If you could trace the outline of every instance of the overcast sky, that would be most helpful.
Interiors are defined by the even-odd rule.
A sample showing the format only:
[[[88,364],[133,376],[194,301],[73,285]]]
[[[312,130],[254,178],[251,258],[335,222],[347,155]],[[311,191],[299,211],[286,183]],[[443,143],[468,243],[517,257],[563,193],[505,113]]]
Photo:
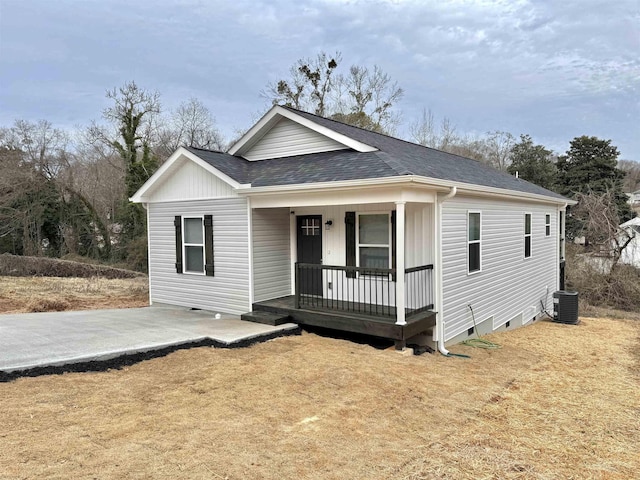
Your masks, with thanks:
[[[15,119],[47,119],[60,128],[74,128],[98,119],[108,103],[104,91],[134,79],[142,87],[161,92],[164,109],[174,108],[182,101],[196,96],[212,111],[222,132],[229,139],[237,129],[247,129],[267,105],[260,93],[267,83],[282,77],[298,58],[314,56],[320,51],[342,51],[343,64],[378,65],[402,86],[406,94],[398,106],[404,121],[398,132],[404,134],[423,108],[430,108],[438,118],[447,116],[460,131],[481,134],[492,129],[532,135],[535,141],[563,154],[574,136],[591,135],[612,140],[621,152],[621,158],[640,160],[640,0],[455,1],[262,0],[202,1],[124,0],[0,0],[0,126],[10,126]]]

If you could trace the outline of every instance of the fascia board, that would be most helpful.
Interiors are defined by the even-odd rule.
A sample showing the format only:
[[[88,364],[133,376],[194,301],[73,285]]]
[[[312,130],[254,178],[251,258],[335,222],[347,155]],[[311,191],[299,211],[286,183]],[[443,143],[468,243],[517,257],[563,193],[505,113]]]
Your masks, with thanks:
[[[135,203],[141,203],[147,201],[145,197],[148,193],[152,192],[154,186],[160,183],[163,179],[165,175],[171,171],[176,163],[183,157],[185,157],[218,178],[236,189],[248,186],[244,184],[241,184],[203,160],[182,146],[167,159],[167,160],[142,186],[129,200]]]
[[[295,122],[320,134],[332,139],[345,146],[359,152],[370,152],[377,151],[377,148],[360,142],[326,127],[320,125],[291,111],[276,105],[269,110],[259,121],[227,151],[232,155],[241,155],[250,149],[253,144],[265,135],[275,124],[280,117],[286,118]]]
[[[167,171],[171,170],[174,165],[181,157],[183,155],[189,152],[184,148],[180,146],[163,164],[138,190],[133,196],[128,199],[132,202],[137,203],[145,202],[144,195],[148,193],[153,186],[162,178]]]
[[[238,154],[245,147],[249,148],[256,141],[264,135],[277,121],[275,118],[278,113],[278,109],[284,110],[278,106],[274,106],[266,113],[262,117],[256,124],[252,127],[232,146],[228,149],[228,153],[232,155]]]
[[[443,180],[411,175],[388,177],[376,179],[356,180],[277,186],[242,188],[238,189],[238,194],[249,196],[258,195],[279,194],[291,192],[333,190],[347,189],[371,186],[394,185],[414,183],[415,184],[433,187],[437,189],[449,189],[454,186],[458,188],[459,193],[466,193],[501,198],[522,199],[530,201],[565,205],[566,204],[573,205],[577,203],[573,200],[511,190]]]

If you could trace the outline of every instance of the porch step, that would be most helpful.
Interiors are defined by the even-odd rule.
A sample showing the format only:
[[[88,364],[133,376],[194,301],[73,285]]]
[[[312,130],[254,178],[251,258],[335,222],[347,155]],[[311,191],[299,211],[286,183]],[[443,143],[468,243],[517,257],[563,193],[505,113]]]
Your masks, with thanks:
[[[242,320],[274,326],[278,326],[287,323],[291,323],[291,319],[290,315],[274,313],[263,311],[255,311],[253,312],[249,312],[241,315]]]

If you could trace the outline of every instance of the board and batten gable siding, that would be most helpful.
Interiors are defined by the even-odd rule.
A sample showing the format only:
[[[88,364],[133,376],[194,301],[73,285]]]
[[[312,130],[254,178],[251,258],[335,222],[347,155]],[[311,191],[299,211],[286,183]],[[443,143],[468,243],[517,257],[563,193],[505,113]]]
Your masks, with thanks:
[[[299,124],[289,119],[283,118],[273,127],[254,145],[242,156],[246,159],[252,161],[323,152],[346,149],[346,146],[332,139]]]
[[[149,265],[150,293],[151,303],[156,302],[233,314],[241,314],[250,310],[249,280],[249,254],[247,201],[243,198],[221,198],[217,199],[155,203],[149,203]],[[176,273],[174,217],[178,215],[183,217],[194,216],[202,216],[209,214],[213,216],[213,239],[215,276],[210,276]]]
[[[474,326],[470,304],[477,325],[489,320],[482,330],[499,328],[509,321],[525,323],[541,312],[541,300],[548,312],[553,308],[552,295],[557,287],[557,206],[550,205],[458,197],[443,203],[442,228],[443,301],[445,340],[449,340],[465,332]],[[481,213],[481,271],[468,274],[467,255],[467,215],[468,211]],[[525,213],[532,213],[532,256],[524,259],[524,231]],[[545,236],[545,217],[548,213],[551,217],[551,236]]]
[[[254,301],[257,302],[289,295],[291,291],[290,221],[291,214],[288,208],[275,208],[271,209],[252,209],[252,228],[254,275]]]
[[[174,168],[173,173],[161,184],[154,188],[149,198],[149,202],[172,201],[190,199],[198,199],[228,197],[237,197],[238,195],[233,187],[195,163],[185,158],[183,158]]]

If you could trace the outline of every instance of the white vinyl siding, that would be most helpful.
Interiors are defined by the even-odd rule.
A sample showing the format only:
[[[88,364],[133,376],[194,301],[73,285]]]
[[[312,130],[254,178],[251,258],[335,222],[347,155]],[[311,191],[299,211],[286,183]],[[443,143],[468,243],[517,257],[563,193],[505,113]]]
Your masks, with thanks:
[[[241,314],[250,310],[249,299],[248,228],[246,199],[239,198],[205,200],[149,204],[149,267],[150,295],[152,303],[156,302],[234,314]],[[215,276],[177,274],[175,269],[176,255],[174,217],[178,215],[184,217],[201,217],[210,213],[213,218],[213,239],[215,270]]]
[[[183,157],[183,159],[179,161],[173,166],[172,173],[160,184],[154,187],[152,192],[149,195],[149,202],[177,201],[191,199],[198,199],[232,197],[237,195],[233,187],[190,160]]]
[[[252,214],[254,281],[254,301],[257,302],[289,295],[291,291],[290,226],[290,212],[288,208],[276,208],[274,209],[253,209]]]
[[[249,149],[243,157],[251,161],[285,157],[346,149],[345,145],[288,119],[283,118]]]
[[[467,331],[473,325],[472,316],[468,305],[472,306],[476,320],[493,316],[494,330],[524,312],[541,312],[541,300],[547,309],[552,308],[552,296],[557,284],[557,264],[556,242],[550,239],[545,242],[545,214],[551,215],[552,239],[555,235],[557,209],[556,205],[531,204],[457,196],[443,204],[442,232],[444,319],[445,339],[449,340]],[[468,275],[466,248],[468,239],[467,220],[468,211],[478,211],[482,213],[482,271],[473,275]],[[525,211],[532,213],[532,241],[536,248],[536,254],[525,261],[523,257],[523,220]]]

